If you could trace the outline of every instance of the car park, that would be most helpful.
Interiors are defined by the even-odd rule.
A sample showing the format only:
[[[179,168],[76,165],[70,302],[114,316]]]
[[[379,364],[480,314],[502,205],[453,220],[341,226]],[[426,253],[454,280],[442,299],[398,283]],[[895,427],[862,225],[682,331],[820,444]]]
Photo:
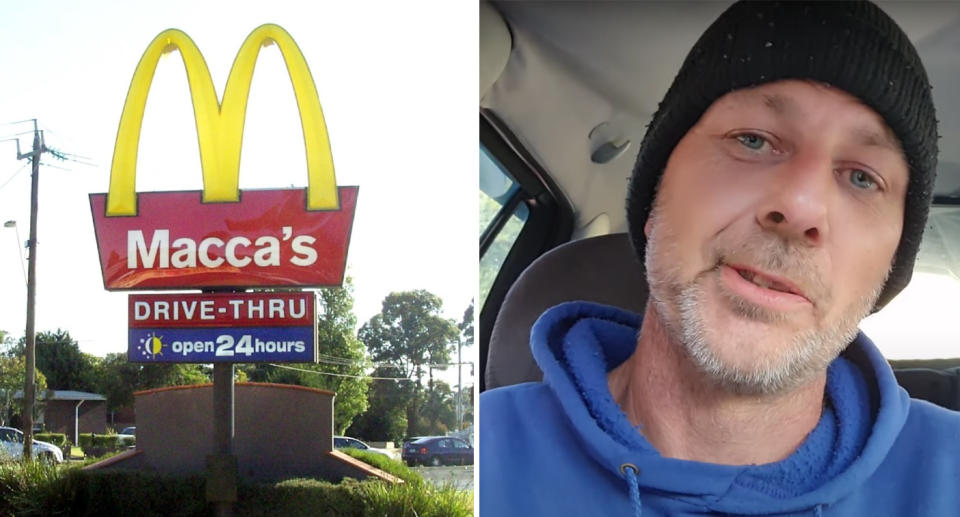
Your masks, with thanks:
[[[410,466],[421,465],[439,466],[444,465],[472,465],[474,461],[474,449],[465,441],[457,437],[431,437],[421,438],[406,444],[403,449],[401,454],[403,461]]]
[[[384,449],[376,448],[370,446],[362,441],[355,438],[340,436],[334,436],[334,449],[343,449],[350,448],[360,450],[364,450],[379,454],[389,458],[394,459],[394,456]]]
[[[23,456],[23,444],[24,440],[23,433],[18,429],[7,427],[0,427],[0,459],[5,460],[20,460]],[[52,444],[34,439],[33,441],[32,448],[34,458],[54,463],[59,463],[63,462],[63,454],[59,447]]]
[[[480,166],[480,310],[479,327],[481,390],[542,378],[529,350],[528,335],[533,322],[546,309],[567,300],[590,300],[641,312],[646,300],[646,287],[626,236],[625,201],[627,182],[648,123],[687,53],[703,30],[731,2],[615,3],[494,2],[480,4],[480,100],[479,104]],[[884,309],[863,320],[861,327],[890,361],[901,385],[912,395],[952,409],[960,409],[960,354],[955,346],[960,335],[952,311],[960,297],[960,203],[960,103],[952,93],[960,74],[960,42],[957,38],[960,5],[953,3],[902,3],[882,1],[878,4],[903,26],[926,65],[939,120],[940,152],[933,202],[910,285]]]

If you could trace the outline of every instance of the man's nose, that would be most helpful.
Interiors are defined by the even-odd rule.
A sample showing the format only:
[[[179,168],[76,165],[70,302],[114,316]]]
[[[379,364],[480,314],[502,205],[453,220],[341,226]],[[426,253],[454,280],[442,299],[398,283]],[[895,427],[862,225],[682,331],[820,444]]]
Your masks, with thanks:
[[[828,219],[828,196],[832,193],[830,188],[834,181],[833,164],[829,159],[815,156],[797,156],[787,162],[782,163],[772,172],[776,175],[768,185],[769,191],[763,197],[756,214],[757,221],[761,227],[779,234],[784,237],[811,246],[821,246],[829,234]]]

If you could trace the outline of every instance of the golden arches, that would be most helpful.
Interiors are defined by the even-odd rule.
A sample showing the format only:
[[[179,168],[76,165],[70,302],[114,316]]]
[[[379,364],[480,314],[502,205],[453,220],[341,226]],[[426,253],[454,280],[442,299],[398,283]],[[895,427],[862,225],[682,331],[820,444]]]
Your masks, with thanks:
[[[261,47],[271,43],[276,44],[281,52],[293,87],[300,114],[306,153],[308,177],[307,210],[332,210],[340,208],[329,137],[313,79],[302,53],[290,35],[278,25],[266,24],[253,30],[244,41],[233,63],[224,92],[222,103],[218,101],[209,70],[196,44],[182,31],[175,29],[164,30],[149,44],[136,68],[123,108],[114,152],[106,211],[107,216],[136,215],[135,171],[140,135],[147,97],[159,59],[164,53],[179,49],[185,67],[194,110],[204,187],[203,202],[239,202],[239,166],[247,102],[254,69]]]

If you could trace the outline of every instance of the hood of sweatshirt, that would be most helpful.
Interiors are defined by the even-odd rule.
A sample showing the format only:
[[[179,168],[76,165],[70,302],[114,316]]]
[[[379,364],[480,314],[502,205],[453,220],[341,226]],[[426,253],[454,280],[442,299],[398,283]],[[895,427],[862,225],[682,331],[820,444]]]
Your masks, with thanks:
[[[887,362],[869,339],[861,333],[828,368],[824,409],[819,422],[795,452],[780,462],[757,465],[737,466],[713,464],[663,457],[630,422],[609,393],[606,374],[633,354],[642,318],[612,307],[573,301],[550,309],[536,322],[530,338],[534,356],[544,374],[544,381],[558,398],[583,446],[598,463],[622,479],[638,507],[646,495],[655,494],[709,508],[713,512],[747,515],[770,515],[809,512],[816,513],[860,487],[878,468],[903,427],[910,407],[909,396],[897,383]]]

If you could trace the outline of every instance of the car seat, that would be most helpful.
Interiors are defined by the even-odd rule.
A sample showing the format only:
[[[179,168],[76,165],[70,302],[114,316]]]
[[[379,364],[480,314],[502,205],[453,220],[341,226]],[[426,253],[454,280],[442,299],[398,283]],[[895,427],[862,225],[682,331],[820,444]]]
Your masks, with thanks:
[[[627,233],[617,233],[573,241],[550,250],[530,264],[510,288],[499,311],[491,333],[485,376],[486,388],[491,388],[542,379],[542,373],[535,363],[529,345],[530,330],[537,319],[546,309],[566,301],[584,300],[615,306],[639,313],[645,309],[648,292],[644,273],[634,254]]]

